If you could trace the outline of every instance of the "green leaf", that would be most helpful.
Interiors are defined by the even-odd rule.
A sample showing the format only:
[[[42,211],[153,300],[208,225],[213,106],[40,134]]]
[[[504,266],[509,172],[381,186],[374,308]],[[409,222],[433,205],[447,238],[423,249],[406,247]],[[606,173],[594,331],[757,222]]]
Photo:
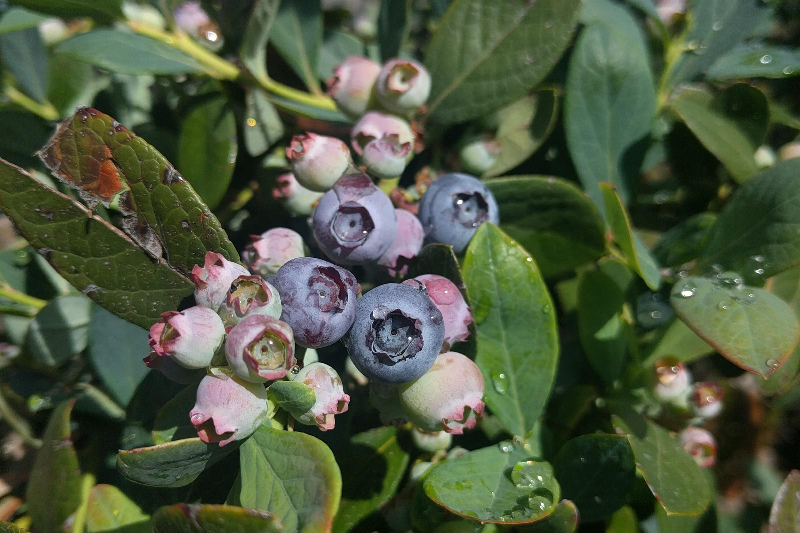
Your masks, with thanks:
[[[0,34],[0,53],[4,66],[13,74],[23,91],[32,98],[42,103],[46,102],[48,81],[47,58],[47,53],[37,28],[30,28],[23,30],[4,34]]]
[[[410,19],[413,9],[413,0],[381,0],[380,9],[378,16],[378,29],[377,33],[381,59],[385,62],[399,56],[408,37],[410,29]]]
[[[196,436],[196,431],[190,420],[189,413],[195,405],[198,384],[191,384],[186,387],[165,404],[157,413],[152,432],[153,440],[157,445],[190,438]]]
[[[582,273],[579,278],[577,315],[580,340],[587,359],[592,367],[607,383],[612,383],[621,376],[627,352],[628,334],[626,324],[622,316],[625,299],[624,295],[614,280],[599,270],[589,270]]]
[[[800,345],[798,345],[786,361],[764,381],[759,383],[762,391],[768,395],[784,394],[793,388],[800,376]],[[771,292],[789,304],[796,316],[800,316],[800,267],[794,267],[775,276],[768,287]]]
[[[762,43],[739,44],[719,58],[706,72],[706,76],[711,79],[724,80],[759,77],[768,78],[784,78],[800,74],[800,53],[795,49]]]
[[[256,0],[245,30],[240,51],[240,57],[245,67],[258,79],[263,81],[268,79],[266,64],[267,45],[272,25],[281,0]]]
[[[232,532],[243,533],[283,533],[284,530],[279,519],[270,513],[226,505],[194,504],[186,504],[182,503],[159,508],[153,516],[153,533],[228,533]]]
[[[47,304],[36,316],[29,326],[25,341],[25,348],[31,355],[35,363],[47,366],[57,366],[83,351],[87,347],[88,329],[90,320],[91,302],[88,298],[80,295],[69,295],[56,298]]]
[[[558,120],[560,104],[560,95],[556,90],[546,89],[525,97],[498,111],[499,126],[494,139],[499,146],[499,153],[495,162],[489,169],[484,172],[483,178],[489,178],[499,176],[512,169],[524,161],[535,152],[548,138]]]
[[[188,277],[194,265],[203,265],[206,251],[215,251],[234,261],[238,261],[238,254],[216,218],[187,182],[161,154],[145,141],[107,115],[90,108],[79,108],[74,117],[63,122],[49,143],[39,154],[42,159],[61,180],[80,191],[85,201],[91,205],[106,204],[119,193],[119,208],[126,216],[122,224],[127,233],[146,251],[156,259],[164,257],[172,267]]]
[[[0,533],[28,533],[27,531],[16,525],[12,523],[6,522],[0,522]]]
[[[55,53],[50,55],[48,67],[49,71],[49,82],[47,94],[48,99],[58,112],[60,117],[70,116],[83,102],[92,101],[100,91],[105,80],[100,76],[96,75],[95,69],[90,64],[79,61],[63,54]]]
[[[70,418],[73,402],[67,401],[58,405],[51,415],[42,439],[42,445],[37,453],[27,486],[25,498],[33,527],[40,533],[60,533],[68,527],[67,523],[81,504],[83,495],[81,475],[77,455],[71,441]]]
[[[164,43],[148,37],[119,30],[105,29],[99,29],[74,36],[59,45],[55,51],[104,69],[125,74],[162,74],[171,75],[203,72],[203,66],[194,58]]]
[[[602,211],[604,204],[598,186],[603,181],[616,186],[624,204],[629,203],[632,181],[639,176],[645,151],[644,141],[648,138],[656,111],[656,95],[646,42],[637,22],[625,6],[603,2],[588,3],[604,7],[609,13],[600,13],[581,34],[569,63],[564,104],[565,133],[568,147],[579,177],[589,196]],[[611,17],[614,23],[608,23],[604,17]]]
[[[691,25],[685,38],[686,51],[667,74],[669,87],[674,87],[681,83],[692,80],[702,74],[721,56],[727,53],[737,44],[751,35],[754,29],[770,16],[772,9],[761,0],[697,0],[691,4]]]
[[[307,0],[301,3],[297,2],[281,2],[269,35],[269,41],[304,83],[309,90],[314,93],[321,93],[317,71],[323,36],[323,20],[320,0]]]
[[[148,328],[159,319],[162,312],[177,308],[183,298],[192,294],[195,288],[189,281],[161,261],[155,262],[133,242],[122,233],[99,217],[91,217],[89,211],[72,199],[45,186],[16,166],[0,159],[0,209],[13,220],[20,234],[47,259],[64,278],[102,306],[129,322]]]
[[[524,96],[543,79],[556,63],[569,43],[578,19],[580,0],[540,0],[523,4],[515,0],[499,0],[487,3],[482,0],[455,0],[450,6],[433,36],[425,58],[425,64],[432,77],[432,91],[426,107],[432,120],[441,123],[463,122],[490,113]]]
[[[598,258],[604,254],[606,249],[604,224],[598,211],[580,190],[572,184],[560,178],[531,176],[514,176],[486,182],[499,204],[501,228],[522,245],[533,256],[545,277],[551,277],[568,272],[585,263]]]
[[[88,355],[99,377],[112,397],[122,406],[126,406],[132,397],[137,387],[149,370],[142,360],[149,355],[148,332],[137,325],[127,322],[99,307],[95,307],[92,312],[88,333]]]
[[[122,476],[133,482],[156,487],[180,487],[190,484],[206,469],[236,449],[237,442],[221,447],[216,443],[204,443],[198,438],[190,438],[148,447],[120,451],[117,455],[117,468]]]
[[[740,187],[723,209],[711,231],[698,262],[697,270],[701,272],[715,264],[721,265],[723,269],[740,272],[748,283],[762,284],[765,279],[800,263],[800,182],[796,179],[800,172],[800,159],[790,159],[760,173]]]
[[[486,383],[485,402],[513,435],[524,436],[530,432],[541,414],[554,380],[559,351],[555,314],[550,296],[536,264],[526,251],[494,225],[486,223],[481,225],[469,244],[464,262],[463,271],[478,332],[476,362],[483,374]]]
[[[553,466],[564,497],[572,501],[577,506],[582,522],[590,522],[607,517],[625,504],[634,485],[636,467],[632,450],[628,440],[623,437],[610,435],[583,435],[567,442],[561,449],[553,461]]]
[[[642,366],[651,366],[659,359],[666,356],[675,357],[686,364],[714,352],[713,348],[695,333],[681,320],[676,318],[665,328],[648,353]]]
[[[674,95],[669,104],[681,119],[704,146],[718,158],[736,180],[741,184],[759,171],[754,158],[756,147],[740,124],[717,106],[711,94],[702,89],[690,87],[685,87]]]
[[[269,100],[263,91],[253,88],[246,93],[246,100],[245,123],[243,128],[245,148],[250,155],[255,157],[263,154],[283,137],[285,130],[282,122],[275,107]]]
[[[122,0],[60,0],[56,1],[50,0],[12,0],[12,3],[38,12],[65,18],[71,18],[84,16],[93,18],[99,22],[110,22],[116,19],[122,19],[124,16],[121,8]]]
[[[800,471],[796,470],[792,470],[780,488],[772,506],[769,519],[770,533],[796,533],[800,532],[800,523],[797,518],[800,514]]]
[[[517,529],[523,533],[573,533],[577,530],[580,519],[578,510],[574,503],[568,500],[562,500],[551,514],[543,519],[528,525],[521,526]]]
[[[362,42],[348,33],[336,30],[325,29],[323,41],[319,54],[317,71],[320,79],[329,80],[333,75],[333,70],[337,66],[349,56],[360,56],[364,54],[364,46]]]
[[[609,183],[601,183],[600,188],[605,206],[606,218],[613,237],[626,259],[629,267],[639,275],[650,289],[656,291],[661,286],[661,280],[659,268],[649,251],[645,248],[638,235],[634,233],[628,215],[616,190]]]
[[[233,174],[237,153],[236,132],[236,123],[232,110],[228,107],[226,98],[220,95],[207,98],[190,110],[182,121],[178,152],[178,160],[180,168],[192,187],[209,208],[213,209],[219,204],[228,188]]]
[[[638,519],[634,510],[630,506],[625,506],[613,514],[610,519],[605,533],[636,533],[639,531],[638,526]]]
[[[767,377],[785,361],[797,344],[800,333],[800,325],[793,309],[778,297],[764,290],[743,285],[736,274],[726,273],[715,279],[692,277],[681,279],[672,289],[670,301],[678,316],[696,333],[730,361],[744,369]]]
[[[87,508],[86,523],[86,533],[95,533],[113,532],[120,533],[151,533],[150,518],[139,506],[116,487],[104,484],[98,484],[91,489]]]
[[[706,508],[712,499],[712,492],[704,473],[694,460],[665,429],[629,410],[624,410],[612,416],[612,423],[619,434],[626,435],[633,451],[637,467],[642,473],[653,494],[669,515],[700,515]]]
[[[540,520],[553,512],[560,498],[560,489],[549,463],[542,461],[531,461],[529,454],[525,449],[508,441],[470,452],[457,458],[441,462],[425,476],[423,483],[425,494],[439,505],[458,515],[487,523],[524,524]]]
[[[240,453],[241,475],[240,491],[235,499],[236,503],[245,507],[272,513],[280,518],[286,533],[329,531],[340,502],[342,483],[341,474],[331,451],[322,441],[302,433],[281,431],[263,426],[242,445]]]
[[[289,412],[293,417],[298,418],[309,411],[313,407],[316,402],[316,397],[313,389],[301,382],[297,381],[277,381],[268,386],[268,391],[271,395],[273,400],[282,408]]]
[[[635,7],[652,18],[655,22],[661,26],[663,26],[663,24],[658,13],[657,6],[655,0],[627,0],[627,3]]]
[[[409,461],[409,454],[399,445],[397,437],[397,429],[392,427],[380,427],[355,435],[336,457],[337,461],[343,474],[342,499],[333,524],[333,533],[344,533],[354,530],[362,520],[383,506],[396,492],[405,474]]]
[[[668,267],[680,266],[697,258],[702,251],[702,247],[716,220],[716,215],[711,213],[700,213],[692,216],[663,233],[651,251],[654,258],[659,264]]]
[[[711,531],[718,531],[716,520],[716,509],[713,502],[703,514],[694,516],[668,515],[662,506],[657,505],[655,512],[659,529],[659,533],[703,533]]]
[[[409,270],[408,278],[415,277],[424,274],[436,274],[447,278],[459,287],[463,286],[464,282],[458,261],[453,250],[452,246],[440,243],[429,243],[422,248],[420,252],[416,257]]]
[[[48,18],[43,15],[23,8],[12,7],[6,10],[0,17],[0,34],[14,32],[30,28],[36,28]]]

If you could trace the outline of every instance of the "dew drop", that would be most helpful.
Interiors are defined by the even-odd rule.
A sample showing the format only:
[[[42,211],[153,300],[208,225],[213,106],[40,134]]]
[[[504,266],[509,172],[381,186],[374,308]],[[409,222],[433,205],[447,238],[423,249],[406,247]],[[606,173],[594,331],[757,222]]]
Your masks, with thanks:
[[[725,300],[720,302],[719,302],[717,306],[718,310],[723,311],[727,310],[731,308],[733,304],[733,302]]]
[[[509,453],[513,450],[514,446],[512,441],[504,440],[499,443],[498,446],[502,453]]]
[[[717,21],[713,23],[712,28],[713,31],[720,31],[723,27],[724,26],[722,21]]]
[[[690,298],[694,296],[697,290],[697,286],[691,283],[686,283],[680,291],[680,296],[684,298]]]
[[[493,387],[498,394],[505,394],[507,390],[508,386],[508,377],[503,373],[497,373],[491,375]]]
[[[791,75],[794,71],[794,70],[792,67],[788,66],[782,70],[783,74],[787,75]]]
[[[650,315],[653,319],[657,319],[661,318],[662,315],[660,311],[652,311],[650,314]]]
[[[778,361],[774,359],[769,359],[766,361],[766,365],[769,367],[774,369],[779,367],[780,366]]]
[[[550,304],[546,304],[542,306],[542,312],[546,314],[550,312],[552,308]]]
[[[762,56],[760,59],[760,63],[765,64],[769,64],[772,60],[772,56],[767,54],[767,55]]]

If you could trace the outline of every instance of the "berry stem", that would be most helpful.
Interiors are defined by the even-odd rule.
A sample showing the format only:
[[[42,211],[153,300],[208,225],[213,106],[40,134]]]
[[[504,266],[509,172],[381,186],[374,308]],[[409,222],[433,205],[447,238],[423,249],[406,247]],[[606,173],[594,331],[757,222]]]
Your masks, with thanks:
[[[24,94],[13,86],[7,86],[4,91],[5,96],[12,102],[44,119],[48,121],[53,121],[59,119],[59,113],[52,104],[48,102],[42,103],[36,101]]]
[[[32,307],[38,310],[44,307],[47,303],[46,301],[33,297],[16,290],[5,284],[0,284],[0,297],[7,299],[26,306]]]

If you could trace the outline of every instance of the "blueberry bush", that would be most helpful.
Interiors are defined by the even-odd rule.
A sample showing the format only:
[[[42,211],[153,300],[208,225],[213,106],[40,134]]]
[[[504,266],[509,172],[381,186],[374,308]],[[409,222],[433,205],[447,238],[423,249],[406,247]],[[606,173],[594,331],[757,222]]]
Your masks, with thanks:
[[[0,532],[62,533],[373,532],[388,533],[800,533],[800,84],[800,1],[790,0],[2,0],[0,15]]]

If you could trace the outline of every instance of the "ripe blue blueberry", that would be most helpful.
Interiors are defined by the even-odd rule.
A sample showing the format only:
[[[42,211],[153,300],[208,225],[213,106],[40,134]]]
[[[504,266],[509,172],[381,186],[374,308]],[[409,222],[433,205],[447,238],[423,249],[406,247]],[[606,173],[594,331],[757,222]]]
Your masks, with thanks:
[[[299,345],[308,348],[318,348],[330,345],[340,339],[348,330],[352,324],[356,313],[356,293],[358,284],[354,275],[345,269],[318,258],[301,257],[291,260],[284,264],[270,280],[280,295],[282,303],[282,310],[281,320],[289,324],[293,330],[295,342]]]
[[[420,203],[418,216],[425,230],[426,239],[431,242],[438,242],[451,245],[456,253],[462,253],[482,222],[500,223],[497,203],[491,191],[480,181],[474,177],[465,174],[453,173],[441,176],[432,183],[425,193]]]
[[[433,364],[442,346],[444,338],[444,324],[442,315],[425,292],[411,286],[391,283],[378,286],[365,294],[357,303],[355,320],[345,342],[354,365],[370,379],[389,384],[400,384],[412,381],[423,375]]]
[[[340,178],[318,203],[313,215],[313,231],[318,244],[327,256],[339,263],[346,264],[363,264],[377,261],[391,245],[396,235],[398,226],[395,210],[388,196],[375,186],[367,174],[349,174]]]

